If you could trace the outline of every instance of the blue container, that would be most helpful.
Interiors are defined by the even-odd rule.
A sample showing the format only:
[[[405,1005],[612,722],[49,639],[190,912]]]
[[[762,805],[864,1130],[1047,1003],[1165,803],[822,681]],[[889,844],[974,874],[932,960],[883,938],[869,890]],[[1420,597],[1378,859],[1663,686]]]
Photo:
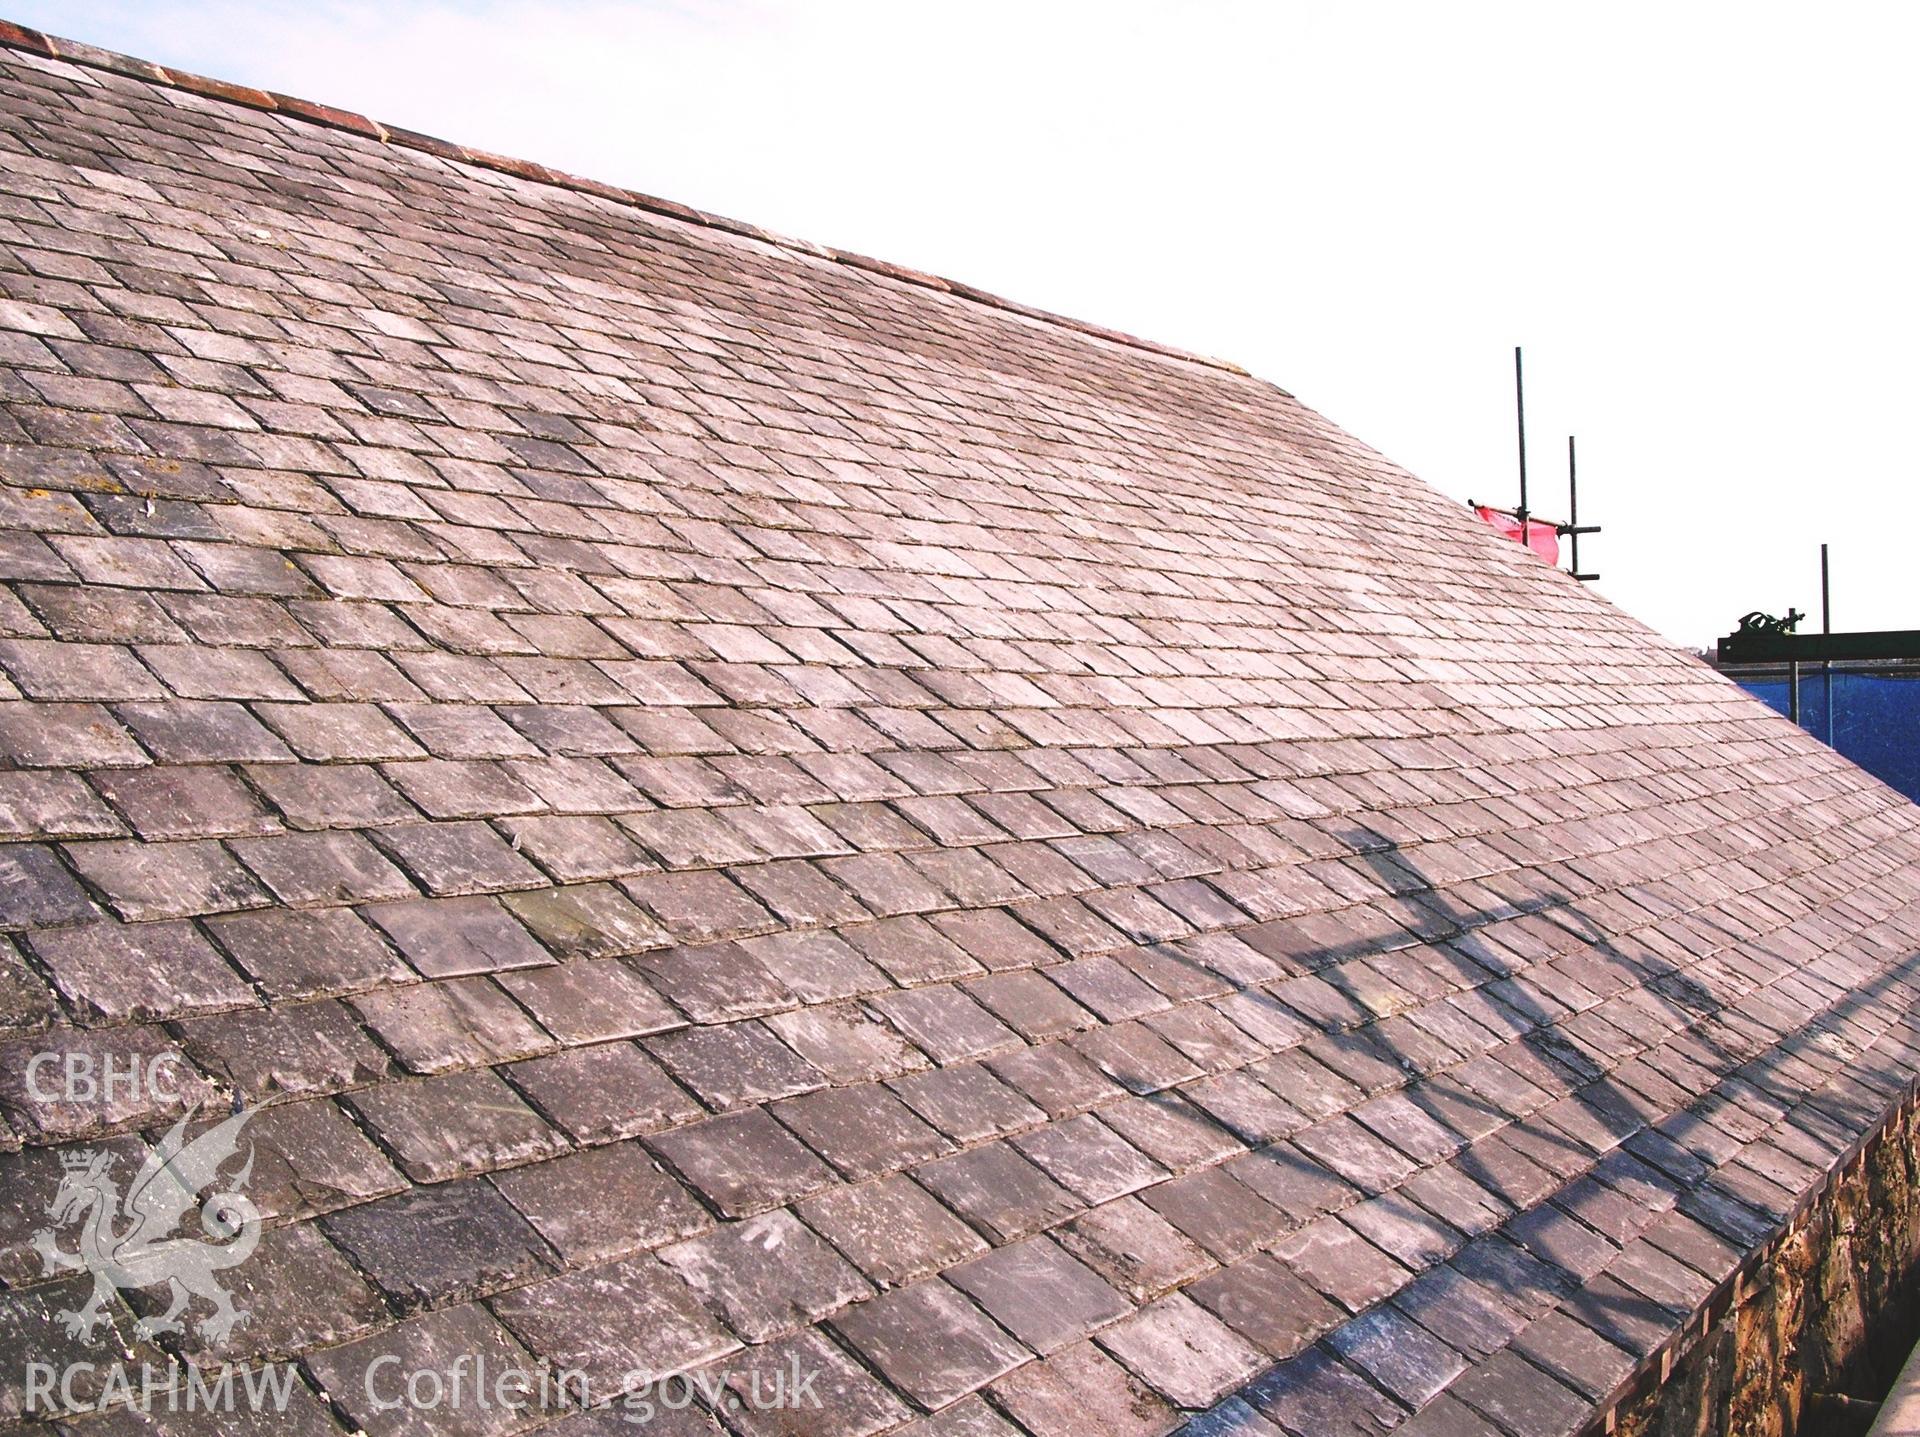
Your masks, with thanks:
[[[1828,742],[1843,755],[1916,802],[1920,802],[1920,677],[1897,677],[1884,674],[1834,672],[1830,677],[1832,701],[1831,728],[1828,713],[1828,678],[1815,666],[1804,666],[1800,684],[1801,724],[1807,731]],[[1789,684],[1784,679],[1763,681],[1738,680],[1742,687],[1785,716],[1789,710]]]

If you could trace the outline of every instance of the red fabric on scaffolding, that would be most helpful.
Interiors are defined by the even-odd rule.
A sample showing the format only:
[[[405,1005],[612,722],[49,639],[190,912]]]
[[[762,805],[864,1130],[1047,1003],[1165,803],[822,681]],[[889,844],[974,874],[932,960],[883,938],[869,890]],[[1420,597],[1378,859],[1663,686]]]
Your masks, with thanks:
[[[1536,554],[1550,565],[1557,565],[1559,560],[1559,543],[1555,525],[1535,519],[1529,522],[1527,542]],[[1475,511],[1480,518],[1504,536],[1517,542],[1522,542],[1522,524],[1511,514],[1484,506],[1477,506]]]

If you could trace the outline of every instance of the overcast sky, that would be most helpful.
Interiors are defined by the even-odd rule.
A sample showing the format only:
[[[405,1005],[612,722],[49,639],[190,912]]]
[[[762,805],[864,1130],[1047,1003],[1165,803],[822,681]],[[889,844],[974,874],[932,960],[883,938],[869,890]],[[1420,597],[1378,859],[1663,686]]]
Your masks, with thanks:
[[[789,233],[940,272],[1025,301],[1228,358],[1276,381],[1452,496],[1515,501],[1510,346],[1527,345],[1535,511],[1560,516],[1566,434],[1580,435],[1585,517],[1607,528],[1582,556],[1609,596],[1680,642],[1703,646],[1750,609],[1818,611],[1817,544],[1834,544],[1836,627],[1920,627],[1910,535],[1920,518],[1914,411],[1920,384],[1920,244],[1916,243],[1919,6],[1160,3],[868,3],[317,0],[9,0],[12,19],[160,62],[341,105],[384,120],[666,196]]]

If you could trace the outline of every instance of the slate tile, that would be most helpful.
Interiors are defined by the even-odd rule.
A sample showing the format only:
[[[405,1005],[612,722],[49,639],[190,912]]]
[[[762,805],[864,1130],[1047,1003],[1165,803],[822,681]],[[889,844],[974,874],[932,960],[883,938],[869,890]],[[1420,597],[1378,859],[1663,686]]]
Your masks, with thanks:
[[[319,554],[304,554],[298,557],[301,566],[324,589],[335,598],[381,600],[404,603],[423,602],[427,596],[393,566],[383,559]]]
[[[556,1038],[570,1046],[641,1036],[677,1027],[683,1020],[633,970],[621,963],[609,961],[572,961],[541,968],[515,970],[499,974],[496,980]]]
[[[368,906],[363,912],[425,978],[438,978],[537,967],[553,962],[552,958],[494,899],[476,896],[402,901]]]
[[[183,1022],[178,1028],[182,1050],[208,1075],[223,1082],[249,1102],[259,1104],[294,1097],[327,1094],[379,1082],[393,1072],[391,1060],[338,1002],[324,1001],[305,1005],[247,1009]]]
[[[1488,1418],[1469,1406],[1443,1394],[1396,1430],[1410,1437],[1488,1437],[1502,1430]]]
[[[205,840],[147,844],[135,841],[104,840],[66,845],[67,856],[81,876],[102,892],[117,915],[131,922],[194,916],[265,906],[270,897],[219,844]],[[61,900],[68,888],[48,875],[37,880],[46,885],[38,902],[44,907],[57,903],[71,908],[72,899]]]
[[[501,901],[546,947],[565,958],[609,958],[636,955],[667,943],[665,931],[616,889],[606,884],[588,884],[504,894]]]
[[[32,1286],[46,1277],[44,1260],[36,1245],[36,1234],[48,1225],[46,1207],[64,1180],[60,1148],[30,1147],[0,1154],[0,1186],[15,1199],[0,1207],[0,1277],[13,1291]],[[95,1149],[111,1154],[114,1172],[136,1173],[149,1154],[137,1134],[96,1143]]]
[[[223,593],[248,594],[282,597],[304,597],[316,591],[304,575],[281,554],[244,545],[193,542],[187,541],[173,544],[174,552],[189,563],[211,587]]]
[[[963,984],[965,991],[1028,1041],[1036,1043],[1093,1026],[1097,1019],[1041,974],[1029,971],[1013,971],[989,975]]]
[[[759,1109],[749,1109],[698,1122],[650,1137],[649,1144],[683,1179],[726,1217],[744,1217],[793,1202],[832,1185],[836,1180],[829,1168]]]
[[[1469,1366],[1466,1359],[1390,1306],[1380,1307],[1355,1318],[1329,1335],[1329,1344],[1342,1358],[1410,1407],[1418,1409],[1438,1395]]]
[[[851,1004],[820,1004],[769,1016],[765,1022],[791,1048],[834,1083],[850,1084],[894,1077],[929,1066],[926,1058],[899,1034]]]
[[[415,1182],[438,1182],[469,1173],[527,1162],[563,1151],[566,1143],[489,1070],[478,1070],[387,1084],[347,1095],[346,1102]]]
[[[992,1381],[1025,1359],[1025,1351],[962,1295],[936,1278],[884,1294],[838,1315],[833,1324],[843,1337],[892,1384],[922,1406],[932,1409],[943,1407]]]
[[[1603,1338],[1565,1312],[1553,1311],[1531,1322],[1514,1337],[1511,1350],[1595,1403],[1611,1395],[1636,1367],[1636,1357]]]
[[[52,848],[35,844],[8,844],[0,848],[0,927],[8,931],[77,922],[97,915],[81,886],[60,862]]]
[[[350,1002],[369,1031],[412,1072],[428,1074],[525,1058],[553,1046],[551,1042],[500,987],[485,977],[412,984],[355,996]]]
[[[756,958],[757,951],[736,943],[673,947],[634,956],[634,964],[673,1005],[696,1023],[725,1022],[794,1007],[801,1001],[787,983]]]
[[[652,1255],[642,1254],[505,1293],[492,1301],[496,1314],[532,1353],[556,1365],[584,1372],[594,1391],[613,1393],[676,1373],[735,1351],[739,1346],[702,1307],[683,1279]]]
[[[224,701],[205,701],[183,698],[162,702],[120,703],[114,713],[154,757],[166,763],[194,764],[241,763],[278,764],[293,758],[284,744],[254,718],[242,704]]]
[[[1132,1372],[1177,1407],[1196,1408],[1207,1406],[1260,1369],[1267,1360],[1260,1351],[1187,1298],[1175,1293],[1158,1300],[1100,1334],[1100,1345]]]
[[[535,816],[502,820],[502,827],[517,850],[535,862],[559,883],[579,883],[624,878],[651,870],[657,865],[607,818],[587,815]]]
[[[1012,1139],[1014,1146],[1062,1185],[1087,1202],[1098,1204],[1137,1191],[1167,1176],[1166,1171],[1143,1156],[1091,1114],[1053,1123],[1035,1132]]]
[[[663,1405],[645,1390],[638,1389],[604,1407],[575,1410],[539,1430],[551,1437],[621,1437],[638,1427],[655,1437],[731,1437],[699,1396],[678,1408]],[[690,1374],[696,1394],[702,1377],[717,1384],[735,1366],[724,1361],[701,1373]],[[667,1385],[675,1400],[680,1400],[681,1382],[677,1378]],[[736,1356],[735,1363],[759,1361],[758,1352]]]
[[[748,1437],[862,1437],[896,1426],[911,1416],[911,1409],[818,1331],[806,1331],[754,1349],[727,1363],[731,1421]],[[812,1380],[803,1398],[795,1389],[811,1374]]]
[[[140,766],[151,759],[112,712],[100,705],[87,703],[68,704],[0,702],[0,754],[11,763],[25,768],[100,768]]]
[[[1292,1136],[1293,1144],[1345,1181],[1369,1194],[1388,1191],[1416,1171],[1416,1164],[1347,1117],[1342,1116],[1319,1123]]]
[[[1454,1228],[1471,1236],[1491,1230],[1513,1212],[1512,1205],[1474,1182],[1458,1164],[1447,1164],[1419,1173],[1404,1186],[1402,1193]]]
[[[1274,1359],[1288,1359],[1345,1320],[1345,1313],[1290,1271],[1285,1264],[1264,1253],[1255,1253],[1200,1278],[1185,1289],[1187,1295]]]
[[[175,1018],[251,1005],[257,1000],[251,988],[190,923],[123,924],[100,922],[75,928],[42,930],[28,937],[30,950],[52,975],[59,991],[84,1023],[123,1023]]]
[[[1561,1305],[1568,1314],[1616,1346],[1639,1358],[1646,1358],[1681,1326],[1680,1317],[1671,1309],[1629,1287],[1610,1275],[1601,1275],[1567,1297]]]
[[[1342,1361],[1317,1348],[1263,1376],[1246,1394],[1253,1407],[1289,1433],[1325,1434],[1329,1437],[1359,1437],[1401,1427],[1403,1411]]]
[[[374,840],[430,894],[442,896],[542,887],[545,877],[506,843],[489,825],[477,822],[436,822],[394,825],[374,831]]]
[[[545,807],[538,798],[495,762],[427,759],[381,765],[381,774],[429,817],[441,821],[530,813]]]
[[[1359,1195],[1315,1160],[1287,1144],[1273,1144],[1229,1160],[1228,1172],[1285,1215],[1291,1224],[1301,1225],[1321,1215],[1348,1207]]]
[[[1039,1237],[1009,1245],[948,1271],[946,1279],[973,1298],[990,1316],[1027,1346],[1046,1356],[1132,1311],[1132,1304],[1048,1237]]]
[[[644,842],[646,850],[671,869],[718,867],[753,861],[765,855],[762,847],[726,817],[729,811],[696,809],[656,810],[642,797],[635,806],[646,811],[621,816],[621,825]],[[660,863],[644,863],[640,871],[658,868]]]
[[[1502,1236],[1494,1235],[1475,1240],[1453,1259],[1450,1266],[1479,1285],[1500,1294],[1503,1304],[1528,1317],[1551,1308],[1573,1283],[1563,1271]]]
[[[1020,1038],[954,985],[939,985],[882,994],[871,1005],[937,1063],[949,1064],[1010,1051],[1020,1046]]]
[[[874,1182],[834,1187],[800,1204],[799,1212],[810,1225],[848,1257],[874,1282],[893,1287],[949,1266],[962,1259],[987,1250],[987,1244],[911,1180],[897,1176]]]
[[[1108,1023],[1118,1023],[1164,1010],[1168,1006],[1166,998],[1111,957],[1078,958],[1049,971],[1049,977],[1079,1003]]]
[[[247,1124],[246,1141],[254,1155],[246,1193],[267,1221],[300,1220],[394,1193],[406,1186],[404,1179],[335,1103],[321,1099],[282,1103],[258,1112]],[[195,1118],[188,1131],[197,1136],[228,1116],[224,1109]]]
[[[283,833],[267,838],[242,838],[229,843],[230,850],[282,903],[292,906],[337,905],[417,897],[417,891],[407,878],[360,834],[344,832]]]
[[[1289,1235],[1273,1247],[1273,1255],[1296,1274],[1355,1313],[1401,1289],[1413,1276],[1408,1269],[1364,1240],[1338,1217],[1325,1217]]]
[[[873,853],[822,860],[821,867],[833,878],[848,889],[872,912],[881,916],[927,912],[953,906],[950,898],[917,873],[895,854]]]
[[[227,769],[197,765],[102,771],[93,775],[93,782],[143,839],[241,837],[279,832],[280,825]],[[104,832],[82,833],[76,836],[117,836],[118,823]]]
[[[405,1388],[389,1388],[382,1380],[388,1375],[421,1371],[452,1372],[452,1364],[463,1357],[494,1372],[535,1370],[535,1358],[479,1303],[472,1303],[416,1316],[340,1346],[307,1354],[303,1359],[325,1391],[369,1437],[502,1437],[520,1426],[522,1418],[502,1405],[483,1407],[476,1400],[430,1409],[407,1402]]]
[[[134,1317],[118,1303],[106,1306],[106,1320],[89,1341],[67,1333],[58,1313],[83,1309],[94,1284],[91,1275],[82,1275],[0,1295],[0,1357],[6,1363],[0,1383],[0,1419],[21,1431],[29,1424],[44,1425],[45,1407],[33,1401],[26,1383],[29,1362],[45,1362],[61,1372],[73,1372],[73,1394],[82,1408],[99,1404],[109,1377],[97,1360],[98,1344],[156,1361],[159,1355],[146,1342],[134,1343]]]
[[[369,765],[260,765],[247,768],[247,779],[267,797],[290,827],[306,830],[375,826],[417,819],[418,813]]]
[[[908,854],[907,862],[934,886],[950,894],[962,905],[981,906],[1015,902],[1031,897],[1031,889],[979,851],[966,847]]]
[[[626,815],[648,806],[646,798],[603,759],[568,759],[549,757],[545,759],[509,759],[506,770],[554,815]],[[653,868],[653,863],[645,863],[642,868]]]
[[[823,1087],[824,1079],[816,1069],[784,1045],[765,1025],[753,1020],[714,1026],[687,1027],[651,1038],[646,1045],[655,1058],[711,1108],[720,1111],[764,1103]]]
[[[951,1151],[953,1145],[912,1113],[892,1092],[880,1085],[871,1083],[820,1090],[777,1104],[773,1110],[779,1121],[798,1135],[805,1144],[854,1182],[896,1171]]]
[[[928,920],[931,926],[981,967],[992,973],[1057,963],[1059,954],[1050,944],[1003,909],[987,908],[936,914]]]
[[[1691,1313],[1708,1298],[1716,1284],[1712,1278],[1699,1274],[1645,1241],[1634,1241],[1626,1246],[1608,1269],[1610,1275],[1632,1291],[1648,1297],[1675,1313]]]
[[[53,1143],[152,1126],[182,1115],[209,1097],[210,1084],[184,1057],[160,1025],[89,1030],[60,1027],[0,1045],[0,1116],[7,1130],[30,1143]],[[155,1074],[161,1081],[106,1086],[107,1061],[111,1059],[122,1074],[136,1064],[142,1074]],[[90,1072],[100,1078],[100,1088],[90,1093],[80,1080],[69,1090],[63,1074]]]
[[[1278,1211],[1224,1171],[1212,1167],[1144,1189],[1141,1200],[1218,1261],[1231,1262],[1276,1240],[1288,1225]]]
[[[1204,1412],[1194,1415],[1179,1431],[1181,1437],[1274,1437],[1282,1431],[1265,1419],[1242,1398],[1235,1396],[1227,1399]]]
[[[20,584],[18,594],[44,622],[57,638],[72,642],[103,641],[117,644],[185,642],[187,637],[151,595],[63,585]]]
[[[661,1260],[674,1269],[735,1334],[755,1345],[778,1337],[872,1294],[873,1288],[848,1262],[783,1209],[731,1224],[659,1250]]]
[[[1102,1204],[1056,1230],[1055,1235],[1066,1249],[1137,1303],[1186,1284],[1214,1268],[1214,1260],[1135,1196]]]
[[[1094,1029],[1069,1040],[1076,1050],[1109,1077],[1135,1094],[1150,1095],[1201,1076],[1201,1070],[1179,1051],[1136,1022]]]
[[[0,939],[0,1034],[10,1035],[38,1032],[48,1027],[60,1017],[61,1011],[52,986],[26,964],[19,951],[11,941]]]
[[[313,1347],[327,1347],[365,1335],[389,1319],[380,1301],[343,1256],[326,1241],[316,1223],[262,1229],[256,1246],[246,1261],[226,1270],[221,1280],[236,1308],[249,1316],[222,1340],[191,1324],[178,1338],[183,1354],[200,1366],[258,1358],[283,1358]],[[132,1302],[141,1315],[158,1315],[167,1306],[167,1297],[141,1293]]]
[[[798,927],[852,924],[868,916],[868,909],[806,859],[790,859],[730,869],[732,879],[785,922]]]
[[[1147,1097],[1123,1099],[1101,1105],[1099,1117],[1161,1166],[1177,1173],[1214,1164],[1243,1151],[1245,1146],[1222,1126],[1176,1094],[1160,1093]]]
[[[968,1064],[961,1067],[935,1069],[909,1074],[890,1083],[890,1087],[922,1118],[954,1140],[964,1143],[1032,1127],[1044,1121],[1045,1113],[1017,1092],[1003,1083],[981,1064]]]
[[[1279,1141],[1307,1127],[1307,1120],[1283,1101],[1270,1089],[1245,1072],[1228,1072],[1181,1085],[1181,1096],[1207,1113],[1242,1142],[1252,1147]]]
[[[599,1143],[658,1131],[702,1115],[703,1108],[632,1042],[618,1041],[568,1050],[514,1065],[505,1071],[538,1108],[579,1143]]]
[[[1428,1271],[1393,1296],[1393,1304],[1454,1349],[1472,1358],[1483,1357],[1505,1344],[1528,1321],[1525,1315],[1509,1305],[1498,1291],[1461,1274],[1449,1265]]]
[[[1054,1041],[996,1057],[986,1064],[991,1074],[1057,1119],[1070,1116],[1119,1096],[1123,1091],[1063,1042]]]
[[[1731,1270],[1736,1265],[1737,1249],[1685,1214],[1675,1210],[1664,1214],[1649,1227],[1645,1235],[1650,1243],[1694,1269],[1709,1276]]]
[[[341,910],[298,912],[263,910],[208,919],[206,929],[242,970],[272,999],[302,999],[346,993],[387,984],[415,981],[413,973],[373,930],[352,913]]]
[[[1577,1279],[1589,1279],[1604,1268],[1619,1250],[1617,1245],[1556,1207],[1548,1206],[1520,1214],[1505,1226],[1507,1236],[1531,1253]]]
[[[330,600],[309,600],[290,598],[285,605],[290,615],[323,643],[351,656],[351,651],[377,649],[384,652],[425,645],[426,641],[387,606],[370,602],[343,603]],[[403,694],[392,695],[395,699],[420,698],[419,692],[406,683]],[[388,673],[399,672],[387,664]]]
[[[1017,1429],[978,1395],[970,1395],[939,1411],[923,1417],[900,1429],[901,1437],[1017,1437]]]
[[[0,667],[29,698],[60,702],[159,699],[166,693],[157,679],[123,645],[63,643],[50,640],[0,639]]]
[[[594,1265],[704,1230],[714,1222],[684,1187],[667,1174],[636,1143],[618,1142],[523,1167],[494,1172],[487,1178],[526,1218],[568,1269]]]
[[[1342,1211],[1342,1220],[1374,1245],[1416,1272],[1446,1259],[1464,1245],[1465,1237],[1409,1200],[1403,1192],[1397,1192],[1360,1202]]]
[[[579,756],[604,756],[638,752],[638,747],[633,738],[604,717],[597,709],[588,706],[543,704],[511,707],[502,714],[503,718],[526,737],[540,752]]]
[[[126,831],[123,823],[78,776],[67,773],[42,773],[19,771],[0,774],[0,839],[117,837]]]
[[[934,1193],[941,1201],[1000,1245],[1042,1230],[1078,1213],[1085,1205],[1001,1139],[924,1165],[915,1170],[915,1179]]]
[[[1091,1430],[1115,1437],[1156,1437],[1172,1429],[1177,1419],[1175,1412],[1149,1388],[1090,1343],[1082,1342],[1014,1370],[992,1384],[991,1392],[1026,1429],[1040,1437],[1066,1437]]]
[[[212,701],[263,700],[297,701],[305,695],[264,655],[248,650],[197,645],[143,645],[137,651],[142,661],[179,699]],[[153,695],[128,693],[118,696],[128,698],[157,697]]]
[[[623,880],[622,889],[663,924],[676,941],[698,943],[743,936],[781,926],[775,916],[725,876],[716,872],[646,874]]]
[[[1574,1392],[1509,1351],[1498,1353],[1476,1365],[1450,1387],[1450,1395],[1488,1415],[1508,1431],[1528,1437],[1551,1437],[1578,1429],[1587,1416],[1587,1406]]]
[[[422,748],[374,705],[351,703],[261,703],[254,705],[254,713],[302,759],[322,763],[397,760],[424,756]]]
[[[544,1246],[523,1217],[493,1188],[478,1178],[407,1191],[323,1218],[323,1229],[403,1312],[422,1306],[440,1306],[467,1300],[504,1286],[521,1283],[551,1270]]]
[[[504,771],[496,764],[471,761],[539,756],[541,749],[498,712],[486,706],[445,703],[398,703],[389,705],[386,711],[437,759],[452,761],[394,771],[435,794],[444,794],[452,803],[459,794],[478,788],[510,800],[520,797],[502,777]],[[451,812],[440,816],[472,816]],[[428,802],[421,806],[431,812]]]

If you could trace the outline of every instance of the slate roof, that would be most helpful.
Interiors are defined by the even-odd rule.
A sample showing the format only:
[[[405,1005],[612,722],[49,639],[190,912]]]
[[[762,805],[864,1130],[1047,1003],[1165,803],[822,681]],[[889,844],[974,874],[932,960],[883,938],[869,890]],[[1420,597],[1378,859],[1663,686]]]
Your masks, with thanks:
[[[51,1319],[85,1295],[85,1277],[45,1277],[33,1245],[65,1151],[105,1147],[125,1175],[180,1111],[251,1110],[259,1249],[225,1278],[250,1318],[228,1337],[135,1335],[160,1293],[122,1293],[112,1323],[126,1353],[302,1364],[285,1431],[628,1432],[608,1414],[467,1412],[439,1424],[370,1407],[360,1376],[374,1359],[548,1361],[592,1374],[817,1369],[822,1409],[726,1415],[740,1433],[1111,1433],[1563,1433],[1590,1421],[1646,1374],[1914,1087],[1918,837],[1907,802],[1266,382],[931,279],[291,101],[6,28],[0,175],[0,917],[6,929],[0,1095],[0,1414],[20,1410],[24,1362],[98,1356]],[[48,1104],[25,1084],[31,1055],[174,1059],[178,1086]],[[75,1432],[214,1431],[203,1416],[88,1416]]]

